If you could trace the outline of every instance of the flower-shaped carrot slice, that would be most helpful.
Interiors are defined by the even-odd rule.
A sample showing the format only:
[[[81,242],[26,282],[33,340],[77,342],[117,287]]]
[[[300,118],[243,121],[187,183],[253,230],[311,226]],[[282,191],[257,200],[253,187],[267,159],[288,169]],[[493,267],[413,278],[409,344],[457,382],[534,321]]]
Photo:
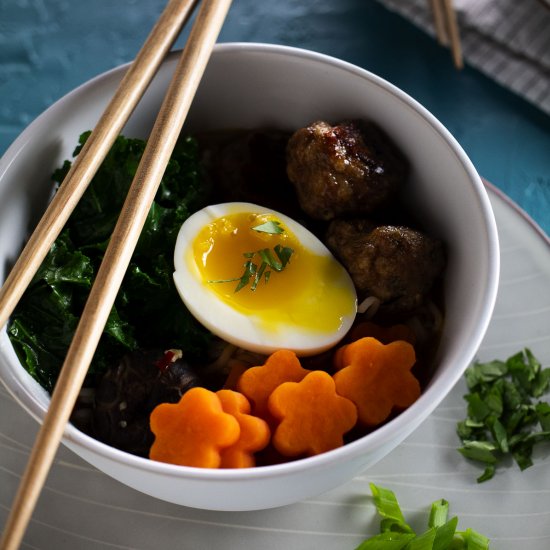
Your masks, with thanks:
[[[268,357],[264,365],[252,367],[245,371],[241,376],[237,384],[237,389],[247,397],[251,403],[253,414],[265,419],[269,418],[267,403],[269,397],[275,388],[284,382],[297,382],[301,380],[311,371],[304,369],[301,365],[299,360],[294,352],[287,350],[278,350]]]
[[[229,373],[224,384],[223,389],[236,390],[237,383],[242,374],[250,367],[243,362],[235,360],[230,360],[228,364],[229,368]]]
[[[150,417],[150,426],[155,438],[149,454],[150,459],[180,465],[210,468],[220,467],[221,459],[220,454],[222,450],[234,444],[240,436],[240,425],[233,415],[224,412],[219,398],[215,393],[199,386],[187,391],[177,404],[162,403],[153,410]]]
[[[224,412],[233,415],[238,421],[240,428],[240,436],[237,442],[221,451],[221,462],[220,467],[225,468],[242,468],[255,466],[255,462],[254,453],[258,452],[266,447],[270,439],[270,431],[266,422],[260,418],[250,415],[250,405],[246,397],[242,394],[231,390],[224,389],[217,392],[219,398]]]
[[[370,321],[363,321],[352,328],[347,338],[352,341],[358,340],[364,337],[372,337],[384,344],[387,344],[398,340],[402,340],[414,345],[416,340],[415,335],[411,328],[403,324],[397,324],[389,326],[383,326]]]
[[[324,371],[312,371],[301,382],[289,382],[281,384],[271,395],[268,402],[270,413],[280,421],[273,436],[274,447],[284,456],[315,455],[343,446],[343,435],[353,427],[357,420],[357,409],[349,399],[337,395],[332,377]]]
[[[403,410],[412,404],[420,396],[420,384],[410,371],[415,362],[415,353],[412,345],[404,341],[396,341],[386,345],[371,337],[365,337],[339,349],[335,355],[335,366],[338,371],[333,375],[338,393],[354,402],[358,409],[359,420],[370,428],[385,421],[394,409]]]

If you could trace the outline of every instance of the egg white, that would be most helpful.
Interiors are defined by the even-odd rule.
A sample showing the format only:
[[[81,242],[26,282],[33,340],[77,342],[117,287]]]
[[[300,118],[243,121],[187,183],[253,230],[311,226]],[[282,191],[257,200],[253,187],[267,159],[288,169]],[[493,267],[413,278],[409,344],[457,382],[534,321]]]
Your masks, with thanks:
[[[176,287],[185,305],[196,319],[210,331],[224,340],[239,347],[258,353],[269,354],[279,349],[289,349],[302,356],[312,355],[325,351],[339,342],[351,327],[355,317],[357,304],[356,291],[349,274],[337,261],[325,245],[313,234],[300,224],[281,213],[250,203],[234,202],[208,206],[189,217],[180,228],[175,247],[174,256],[175,271],[173,275]],[[262,326],[260,314],[246,314],[235,309],[219,297],[203,279],[193,255],[193,244],[199,232],[207,225],[222,217],[242,213],[272,214],[295,235],[303,247],[315,255],[330,257],[340,268],[337,284],[345,288],[353,302],[352,312],[342,316],[339,328],[332,332],[315,332],[307,328],[301,328],[296,326],[280,327],[276,331],[268,330]]]

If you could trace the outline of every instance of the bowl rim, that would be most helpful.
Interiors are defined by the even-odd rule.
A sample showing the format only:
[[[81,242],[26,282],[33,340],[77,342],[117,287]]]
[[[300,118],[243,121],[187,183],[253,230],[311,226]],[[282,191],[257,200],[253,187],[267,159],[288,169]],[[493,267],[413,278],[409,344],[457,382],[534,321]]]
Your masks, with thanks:
[[[445,377],[432,379],[416,402],[387,423],[359,439],[334,450],[314,456],[278,464],[241,469],[209,469],[168,464],[133,455],[110,446],[87,435],[69,423],[64,430],[63,443],[69,446],[76,445],[87,453],[92,453],[124,466],[154,474],[198,481],[233,481],[272,478],[318,469],[327,469],[344,457],[349,461],[365,453],[365,446],[371,451],[383,447],[387,441],[400,441],[409,434],[407,427],[411,421],[416,420],[415,428],[426,419],[457,382],[477,352],[490,321],[497,296],[500,262],[497,227],[490,201],[482,181],[469,158],[457,141],[438,119],[417,101],[393,84],[361,67],[329,55],[301,48],[276,44],[249,42],[227,42],[215,44],[213,55],[217,57],[242,53],[299,58],[331,66],[365,80],[383,89],[405,104],[428,124],[448,145],[467,173],[478,207],[482,213],[485,227],[485,239],[489,245],[483,307],[473,329],[468,349],[463,351],[461,368],[456,368]],[[75,98],[87,89],[99,87],[107,80],[126,71],[131,63],[125,63],[102,73],[86,81],[64,95],[33,120],[12,143],[0,160],[0,180],[28,142],[35,127],[43,123],[69,100]],[[5,382],[7,389],[27,412],[41,423],[46,410],[33,399],[28,403]],[[174,61],[181,50],[169,52],[163,63]],[[29,391],[22,387],[24,397],[31,398]]]

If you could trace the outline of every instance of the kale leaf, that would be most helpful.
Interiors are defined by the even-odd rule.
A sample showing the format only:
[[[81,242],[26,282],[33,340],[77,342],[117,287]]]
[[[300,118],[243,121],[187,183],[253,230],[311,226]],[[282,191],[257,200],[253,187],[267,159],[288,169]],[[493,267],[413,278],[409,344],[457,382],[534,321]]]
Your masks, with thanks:
[[[146,141],[119,136],[35,276],[10,319],[8,333],[21,362],[33,377],[48,391],[52,391],[98,268],[145,147]],[[158,190],[127,272],[94,357],[89,374],[101,373],[128,351],[138,348],[183,348],[188,356],[197,357],[204,351],[210,340],[210,334],[196,322],[180,300],[172,280],[173,266],[172,257],[176,238],[181,224],[195,211],[207,203],[208,189],[201,175],[197,143],[192,137],[182,137],[177,143]],[[71,166],[70,160],[62,165],[51,178],[60,185]],[[90,133],[81,134],[74,156],[80,152]]]

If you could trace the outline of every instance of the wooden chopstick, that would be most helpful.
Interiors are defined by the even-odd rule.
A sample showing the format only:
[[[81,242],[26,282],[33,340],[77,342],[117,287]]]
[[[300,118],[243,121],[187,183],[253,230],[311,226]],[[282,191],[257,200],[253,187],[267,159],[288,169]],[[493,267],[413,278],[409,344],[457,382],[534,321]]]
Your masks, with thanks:
[[[195,22],[172,79],[108,246],[54,389],[49,407],[37,437],[8,519],[0,548],[4,550],[14,550],[19,546],[50,467],[104,327],[160,182],[218,35],[232,0],[203,0]]]
[[[456,16],[456,14],[452,5],[452,0],[442,0],[443,4],[443,9],[445,16],[447,31],[449,36],[452,55],[454,63],[456,68],[461,69],[463,68],[463,62],[462,51]]]
[[[463,57],[458,25],[455,12],[452,4],[452,0],[430,0],[436,34],[439,43],[445,46],[450,45],[454,64],[457,69],[463,69]]]
[[[0,290],[0,329],[7,322],[21,297],[100,165],[118,135],[142,96],[161,63],[199,0],[170,0],[149,35],[121,82],[118,88],[80,153],[75,159],[71,168],[23,250]]]
[[[445,26],[445,21],[441,3],[440,4],[440,0],[430,0],[436,34],[438,41],[441,45],[447,46],[449,42]]]

